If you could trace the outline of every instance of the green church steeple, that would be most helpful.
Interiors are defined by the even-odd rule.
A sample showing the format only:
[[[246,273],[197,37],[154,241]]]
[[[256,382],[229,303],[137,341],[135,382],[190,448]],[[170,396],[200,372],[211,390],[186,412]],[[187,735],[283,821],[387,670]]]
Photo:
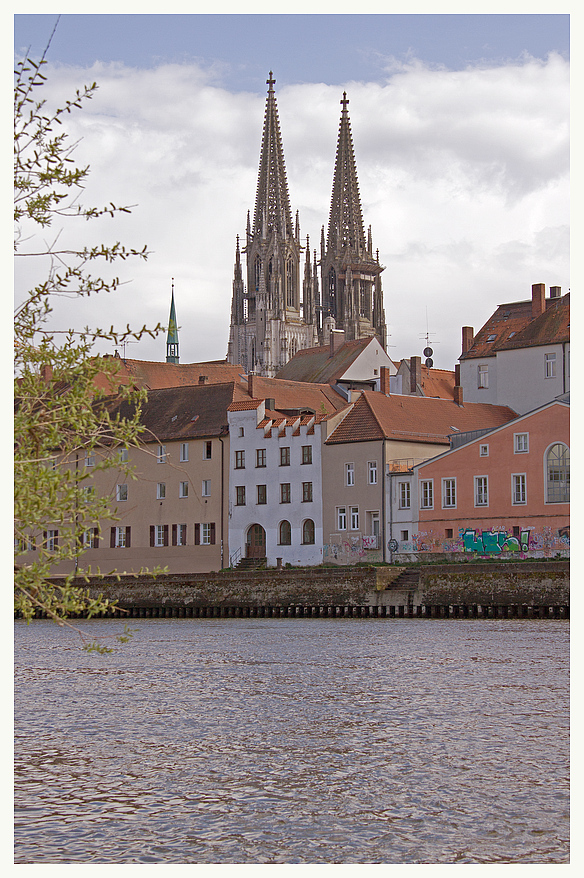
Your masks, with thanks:
[[[166,363],[179,364],[179,342],[174,299],[174,278],[172,278],[172,284],[171,303],[167,339]]]

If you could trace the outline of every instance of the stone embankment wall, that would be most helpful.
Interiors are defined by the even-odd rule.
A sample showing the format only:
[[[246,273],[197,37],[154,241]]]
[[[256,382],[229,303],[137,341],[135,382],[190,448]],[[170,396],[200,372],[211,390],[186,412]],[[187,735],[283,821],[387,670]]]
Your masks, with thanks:
[[[123,577],[119,581],[109,579],[92,582],[88,588],[92,597],[102,594],[123,608],[149,615],[191,615],[257,615],[259,609],[270,609],[269,615],[295,615],[294,608],[309,608],[310,614],[355,615],[355,608],[367,608],[372,615],[484,615],[483,608],[515,608],[508,615],[527,615],[517,608],[556,608],[556,615],[564,615],[569,605],[569,565],[567,561],[535,562],[471,563],[425,565],[418,567],[376,567],[266,570],[250,572],[227,571],[220,573],[190,576],[182,575]]]

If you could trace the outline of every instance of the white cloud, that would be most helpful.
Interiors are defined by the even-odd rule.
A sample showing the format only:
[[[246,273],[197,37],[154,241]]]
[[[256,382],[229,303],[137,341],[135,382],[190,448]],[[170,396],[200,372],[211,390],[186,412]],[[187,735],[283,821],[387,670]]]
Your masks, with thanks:
[[[365,223],[372,226],[373,244],[380,252],[392,357],[420,355],[427,326],[436,345],[435,364],[452,369],[460,351],[460,326],[480,326],[499,302],[528,298],[532,282],[568,286],[568,64],[554,54],[544,63],[526,57],[522,63],[454,72],[430,69],[419,62],[388,68],[387,84],[346,83]],[[92,166],[84,203],[137,203],[131,216],[95,223],[94,235],[136,246],[147,243],[153,254],[145,265],[119,265],[119,275],[135,280],[116,295],[57,307],[55,317],[63,323],[92,324],[166,322],[169,313],[170,279],[174,276],[182,362],[223,358],[227,347],[235,237],[244,235],[247,210],[253,211],[265,98],[244,92],[236,95],[214,85],[213,72],[188,64],[138,70],[118,65],[96,65],[90,69],[51,68],[46,93],[59,100],[83,83],[98,80],[97,96],[67,122],[73,139],[81,137],[77,159]],[[342,89],[314,83],[283,88],[277,95],[293,212],[299,210],[302,237],[309,233],[311,248],[319,248],[321,225],[327,225]],[[128,349],[128,356],[161,360],[165,350],[163,338]],[[18,266],[16,285],[28,283],[29,270]],[[92,227],[85,223],[77,240],[85,240]]]

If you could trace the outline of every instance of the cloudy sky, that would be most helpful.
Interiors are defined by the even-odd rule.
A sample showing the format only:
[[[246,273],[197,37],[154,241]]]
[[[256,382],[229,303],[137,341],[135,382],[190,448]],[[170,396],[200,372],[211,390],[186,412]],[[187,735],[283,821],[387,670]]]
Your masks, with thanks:
[[[116,240],[152,251],[146,264],[121,264],[116,271],[128,282],[118,293],[79,303],[59,302],[53,315],[60,326],[151,324],[168,321],[171,277],[174,281],[182,363],[225,358],[230,317],[235,239],[245,233],[247,210],[253,211],[268,73],[273,69],[292,208],[299,211],[302,238],[309,234],[311,249],[319,245],[321,226],[327,226],[342,92],[347,91],[364,215],[382,264],[389,353],[394,359],[422,354],[428,332],[436,367],[452,369],[460,353],[461,325],[478,329],[499,303],[530,298],[532,282],[569,288],[569,16],[548,14],[440,14],[150,15],[62,14],[49,50],[48,81],[43,93],[49,103],[71,96],[78,87],[97,80],[98,94],[66,122],[72,140],[80,139],[76,161],[92,166],[83,202],[137,205],[130,216],[64,230],[62,240]],[[15,57],[40,56],[53,29],[57,15],[15,15]],[[165,357],[165,338],[127,346],[127,357],[157,360]],[[32,269],[23,259],[16,267],[16,296],[33,281]]]

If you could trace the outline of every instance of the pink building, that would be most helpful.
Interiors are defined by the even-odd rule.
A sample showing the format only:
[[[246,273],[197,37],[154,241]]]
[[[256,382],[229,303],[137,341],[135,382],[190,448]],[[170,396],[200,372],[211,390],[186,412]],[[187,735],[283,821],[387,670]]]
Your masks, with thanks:
[[[413,549],[416,554],[427,552],[460,552],[482,555],[499,555],[512,552],[533,557],[545,557],[569,553],[569,494],[570,472],[569,431],[569,402],[555,400],[498,428],[472,437],[461,435],[458,447],[454,438],[452,450],[414,467],[412,488],[417,496],[418,526],[413,538]]]

